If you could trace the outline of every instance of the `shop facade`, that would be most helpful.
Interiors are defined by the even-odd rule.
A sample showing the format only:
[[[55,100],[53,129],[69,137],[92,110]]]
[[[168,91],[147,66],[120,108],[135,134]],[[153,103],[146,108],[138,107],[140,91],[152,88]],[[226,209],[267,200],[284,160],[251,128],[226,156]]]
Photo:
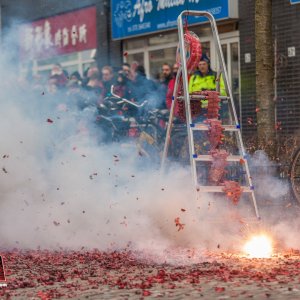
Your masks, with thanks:
[[[21,71],[37,74],[46,74],[54,63],[59,63],[69,72],[78,71],[82,74],[90,65],[96,64],[100,67],[107,64],[117,68],[125,61],[131,63],[136,61],[144,66],[148,77],[156,78],[162,64],[166,62],[171,64],[175,63],[178,40],[176,21],[177,17],[182,10],[205,10],[211,12],[216,19],[221,43],[235,102],[242,127],[243,133],[251,135],[256,132],[256,103],[255,62],[256,58],[255,45],[255,1],[251,0],[240,1],[234,0],[115,0],[108,1],[88,0],[75,1],[71,0],[36,1],[24,0],[0,0],[0,22],[2,37],[16,20],[26,33],[20,35],[20,45],[22,49],[15,55],[20,61]],[[272,23],[274,46],[274,101],[276,101],[276,125],[281,134],[294,134],[300,131],[300,33],[299,29],[300,13],[300,0],[272,0]],[[204,19],[188,19],[189,28],[200,37],[203,50],[211,59],[212,67],[216,69],[216,51],[210,28]]]
[[[220,35],[220,39],[226,64],[228,69],[229,77],[238,111],[238,115],[240,115],[239,94],[240,96],[239,76],[240,72],[239,65],[239,36],[238,23],[239,21],[238,0],[224,0],[202,1],[197,0],[181,1],[147,1],[125,0],[121,1],[113,0],[111,2],[112,26],[112,38],[115,40],[121,40],[123,45],[124,61],[131,63],[135,61],[144,66],[148,77],[157,78],[163,63],[168,63],[171,65],[175,63],[178,43],[178,39],[177,18],[182,10],[196,10],[209,11],[215,17]],[[190,26],[190,30],[194,32],[199,36],[202,46],[202,51],[210,57],[213,70],[217,68],[216,46],[213,41],[212,32],[206,18],[200,18],[190,17],[186,19]]]
[[[274,90],[275,112],[275,127],[279,136],[300,136],[300,33],[299,29],[300,19],[300,0],[272,0],[272,27],[274,58]],[[253,135],[256,131],[256,87],[255,78],[256,70],[255,63],[256,59],[255,42],[255,1],[243,1],[239,8],[240,55],[241,96],[243,135]]]
[[[60,63],[64,69],[70,73],[77,71],[82,75],[85,70],[90,66],[96,64],[100,66],[111,64],[112,60],[117,63],[121,64],[121,47],[119,41],[112,41],[110,34],[110,23],[109,4],[105,1],[89,0],[75,1],[69,0],[59,1],[48,1],[36,0],[33,5],[32,1],[26,0],[17,0],[13,2],[8,0],[0,0],[1,8],[1,17],[2,39],[14,28],[17,33],[18,38],[16,43],[19,49],[16,58],[20,64],[20,69],[21,73],[31,73],[34,75],[40,75],[47,74],[51,68],[55,63]]]

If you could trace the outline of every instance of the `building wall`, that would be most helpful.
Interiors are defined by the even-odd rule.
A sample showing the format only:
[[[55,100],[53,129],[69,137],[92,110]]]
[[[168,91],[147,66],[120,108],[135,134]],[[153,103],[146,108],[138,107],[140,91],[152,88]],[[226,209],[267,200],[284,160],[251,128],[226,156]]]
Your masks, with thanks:
[[[276,100],[277,108],[277,123],[278,133],[282,135],[291,134],[295,134],[300,131],[300,32],[299,28],[300,16],[300,4],[295,5],[291,5],[289,0],[276,0],[272,1],[273,7],[272,11],[274,47],[277,40],[277,57],[276,61],[277,73],[277,96]],[[255,79],[255,1],[249,0],[243,0],[239,6],[240,22],[239,20],[240,40],[241,74],[241,88],[242,116],[243,133],[244,135],[256,133],[256,117],[255,108],[256,108]],[[292,57],[288,57],[288,47],[295,47],[296,56]],[[245,54],[251,53],[251,63],[245,63]]]
[[[277,101],[278,121],[282,123],[279,126],[282,134],[294,134],[300,131],[300,32],[299,28],[300,20],[300,4],[291,5],[289,0],[273,0],[273,29],[274,41],[277,41],[277,61],[276,63],[278,71],[277,86]],[[295,57],[289,57],[288,52],[288,47],[295,47]]]
[[[256,131],[256,111],[255,113],[256,105],[255,76],[255,22],[255,1],[251,0],[243,0],[239,5],[239,13],[240,21],[239,19],[240,42],[240,63],[241,71],[240,69],[241,79],[241,96],[242,114],[242,118],[241,122],[244,135],[251,134]],[[251,61],[246,63],[245,59],[245,55],[250,55]]]
[[[2,23],[3,35],[5,35],[5,31],[13,24],[17,21],[20,22],[30,22],[41,19],[75,10],[89,6],[95,5],[97,10],[97,35],[98,39],[97,56],[97,61],[100,66],[107,64],[119,65],[122,61],[121,50],[121,45],[120,41],[112,41],[111,36],[110,23],[111,25],[110,14],[110,1],[88,0],[82,0],[78,1],[70,0],[54,0],[50,1],[38,0],[0,0],[2,11]]]

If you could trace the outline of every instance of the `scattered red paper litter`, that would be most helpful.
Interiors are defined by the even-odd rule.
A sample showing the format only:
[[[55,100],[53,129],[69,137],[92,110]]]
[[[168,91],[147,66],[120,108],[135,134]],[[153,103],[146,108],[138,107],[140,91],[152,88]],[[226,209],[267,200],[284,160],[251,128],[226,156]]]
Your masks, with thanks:
[[[52,298],[49,298],[47,294],[41,291],[40,291],[38,292],[37,293],[37,297],[38,297],[42,300],[48,300]]]
[[[184,224],[180,222],[180,218],[178,217],[176,217],[174,221],[175,221],[175,226],[178,227],[178,231],[183,230],[185,225],[186,224]]]
[[[142,296],[155,296],[159,293],[164,293],[165,297],[171,296],[181,298],[187,292],[201,294],[208,299],[217,299],[221,293],[236,292],[240,295],[246,295],[251,288],[251,295],[263,296],[267,290],[282,292],[282,285],[286,286],[285,291],[290,293],[291,298],[297,299],[297,290],[292,287],[299,285],[300,277],[300,252],[293,250],[283,253],[277,258],[269,259],[251,260],[235,256],[231,253],[218,255],[208,252],[205,257],[206,262],[197,261],[197,264],[171,264],[154,262],[153,258],[157,259],[157,252],[153,255],[135,251],[111,251],[103,252],[98,250],[88,251],[27,251],[15,250],[3,253],[5,262],[8,287],[0,290],[0,299],[26,298],[53,299],[84,298],[92,294],[99,299],[105,298],[124,298],[124,291],[127,298]],[[183,254],[180,249],[175,248],[162,252],[167,258],[176,257]],[[191,257],[191,249],[184,254]],[[203,253],[199,256],[203,258]]]
[[[147,290],[144,290],[143,292],[143,296],[150,296],[151,294],[151,292]]]

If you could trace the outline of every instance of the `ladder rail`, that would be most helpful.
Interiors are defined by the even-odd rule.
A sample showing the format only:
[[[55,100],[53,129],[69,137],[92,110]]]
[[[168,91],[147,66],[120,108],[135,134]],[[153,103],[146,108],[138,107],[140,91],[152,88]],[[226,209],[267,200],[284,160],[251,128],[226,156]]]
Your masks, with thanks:
[[[186,57],[185,45],[184,36],[184,29],[182,16],[189,11],[184,11],[178,16],[177,21],[179,29],[178,31],[179,35],[179,39],[180,59],[182,68],[183,88],[184,98],[185,102],[186,116],[186,121],[188,137],[188,141],[190,157],[190,161],[192,176],[195,186],[197,186],[196,161],[193,158],[192,153],[194,153],[194,140],[193,133],[190,129],[190,124],[192,123],[191,108],[190,97],[189,93],[188,80],[187,66]]]
[[[236,138],[240,152],[240,155],[245,161],[244,165],[246,173],[246,178],[249,188],[247,191],[251,193],[253,205],[255,210],[256,217],[260,219],[253,186],[248,163],[246,157],[246,153],[243,142],[240,127],[237,116],[235,105],[227,71],[217,27],[215,19],[211,13],[204,11],[193,11],[185,10],[180,13],[177,19],[179,42],[180,59],[181,63],[179,70],[176,77],[169,119],[161,164],[161,170],[163,170],[166,162],[171,136],[175,107],[178,100],[183,100],[185,104],[186,120],[190,158],[191,171],[193,180],[196,188],[199,186],[197,180],[197,171],[196,166],[197,156],[195,153],[195,148],[193,131],[197,129],[192,122],[191,105],[191,100],[196,99],[202,99],[202,96],[194,96],[189,94],[188,77],[184,35],[183,16],[200,16],[205,17],[209,20],[211,27],[213,36],[213,40],[216,46],[217,56],[220,62],[218,70],[217,77],[219,80],[216,84],[216,90],[220,93],[220,80],[222,75],[223,77],[227,97],[219,97],[229,99],[230,119],[230,125],[227,125],[227,131],[234,131],[238,134]],[[178,97],[178,86],[180,79],[182,76],[183,96]],[[200,123],[200,129],[198,126],[198,130],[208,130],[205,128]],[[209,158],[202,156],[200,159],[208,160]],[[208,186],[206,190],[211,190]],[[232,159],[237,160],[233,156]],[[205,190],[203,186],[201,189]]]
[[[224,58],[220,40],[218,35],[218,31],[215,19],[211,13],[203,11],[193,11],[183,10],[178,17],[179,35],[180,40],[181,60],[182,61],[184,70],[183,71],[185,80],[184,81],[184,87],[185,101],[189,101],[188,87],[187,80],[187,74],[185,56],[185,52],[183,36],[183,29],[182,16],[202,16],[207,18],[210,22],[214,41],[216,45],[217,53],[221,63],[221,69],[224,77],[224,81],[226,92],[229,97],[235,124],[239,125],[237,116],[231,88],[228,75],[226,71],[226,66]],[[195,180],[196,174],[196,170],[195,161],[192,157],[191,145],[194,145],[193,140],[193,134],[192,134],[188,123],[187,122],[188,130],[188,134],[192,136],[192,139],[189,138],[190,158],[193,162],[192,167],[192,172]],[[239,130],[237,131],[238,137],[238,142],[242,153],[241,154],[244,158],[246,154],[242,139],[241,131]],[[249,168],[247,159],[245,161],[245,167],[247,175],[247,180],[250,186],[253,186]],[[254,193],[252,193],[252,197],[253,203],[255,210],[256,215],[259,219],[259,215],[256,200]],[[190,105],[186,111],[190,118]],[[217,86],[220,88],[220,85]],[[197,182],[197,180],[194,181]]]
[[[178,87],[179,82],[182,71],[182,70],[181,66],[180,66],[177,73],[175,81],[173,94],[169,118],[167,127],[166,138],[163,151],[161,163],[161,171],[163,171],[165,167],[166,160],[168,153],[170,143],[171,139],[171,132],[173,125],[174,113],[177,101],[177,97]]]

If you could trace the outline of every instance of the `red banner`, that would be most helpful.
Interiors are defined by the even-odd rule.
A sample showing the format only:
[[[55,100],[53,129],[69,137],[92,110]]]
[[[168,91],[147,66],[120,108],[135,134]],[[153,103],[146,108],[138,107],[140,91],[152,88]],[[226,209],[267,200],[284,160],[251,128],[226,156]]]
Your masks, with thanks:
[[[21,56],[24,59],[41,59],[58,55],[81,51],[96,48],[97,46],[96,21],[96,6],[87,8],[43,19],[32,23],[21,26],[20,31],[21,36],[20,40],[21,42],[20,46]]]

